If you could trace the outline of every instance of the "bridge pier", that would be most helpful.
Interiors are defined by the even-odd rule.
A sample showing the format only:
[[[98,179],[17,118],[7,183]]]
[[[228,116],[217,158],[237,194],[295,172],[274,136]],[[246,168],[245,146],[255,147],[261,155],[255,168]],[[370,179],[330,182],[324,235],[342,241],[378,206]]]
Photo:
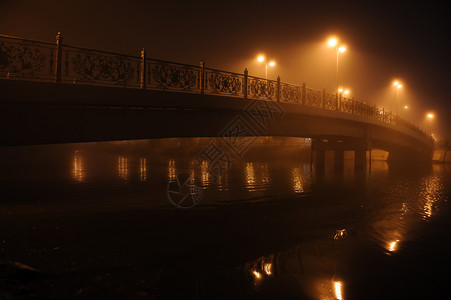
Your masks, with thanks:
[[[312,139],[312,164],[318,169],[323,169],[326,164],[326,151],[334,151],[334,167],[339,170],[343,169],[344,165],[345,155],[344,156],[345,151],[354,151],[354,167],[357,169],[364,169],[366,166],[366,153],[369,148],[369,144],[364,139],[344,140],[331,140],[315,138],[316,139]]]

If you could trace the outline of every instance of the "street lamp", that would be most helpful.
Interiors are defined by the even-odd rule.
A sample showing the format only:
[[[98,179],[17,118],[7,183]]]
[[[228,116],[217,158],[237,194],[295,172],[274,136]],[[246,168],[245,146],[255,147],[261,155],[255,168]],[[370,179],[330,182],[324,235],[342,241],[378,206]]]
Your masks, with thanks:
[[[435,116],[431,113],[429,113],[428,112],[427,117],[429,120],[430,133],[432,136],[432,120],[434,117]]]
[[[268,62],[264,56],[260,56],[256,59],[260,62],[265,62],[265,79],[268,79],[268,64],[270,67],[274,67],[275,66],[275,62],[274,61],[270,61]]]
[[[331,47],[335,47],[337,59],[336,57],[336,91],[338,91],[339,83],[339,55],[340,53],[344,53],[346,50],[347,49],[343,46],[338,46],[338,40],[335,38],[331,38],[328,42],[329,46]]]
[[[396,88],[396,114],[398,117],[398,91],[402,86],[398,81],[394,81],[396,82],[393,82],[393,84]]]
[[[338,90],[339,95],[345,95],[345,96],[349,95],[350,91],[346,89],[347,90],[345,90],[341,88],[339,89]]]

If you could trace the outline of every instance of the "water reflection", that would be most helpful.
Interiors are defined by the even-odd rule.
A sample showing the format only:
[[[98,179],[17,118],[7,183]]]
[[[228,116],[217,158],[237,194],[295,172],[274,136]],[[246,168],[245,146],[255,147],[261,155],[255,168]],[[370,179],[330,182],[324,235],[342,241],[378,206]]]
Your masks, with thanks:
[[[253,163],[249,162],[247,163],[246,164],[245,171],[245,175],[246,187],[250,192],[255,191],[256,183],[255,172]]]
[[[85,177],[85,174],[84,163],[83,159],[80,155],[78,151],[75,151],[75,153],[73,157],[73,163],[72,170],[73,168],[72,175],[73,179],[79,182],[80,182],[84,181]]]
[[[147,181],[147,159],[145,158],[140,158],[139,170],[140,180],[141,181]]]
[[[303,193],[304,191],[304,187],[302,175],[300,168],[299,168],[296,167],[291,170],[292,188],[295,193]]]
[[[171,158],[168,162],[168,167],[167,172],[168,170],[168,176],[170,182],[175,181],[176,177],[176,172],[175,159]]]
[[[247,162],[244,168],[245,180],[245,186],[248,191],[253,192],[259,190],[266,190],[270,186],[271,182],[271,176],[269,170],[268,163]]]
[[[122,180],[127,181],[128,179],[129,174],[128,167],[128,158],[122,155],[120,155],[119,157],[118,155],[117,165],[118,171],[118,175]]]
[[[433,176],[425,178],[422,184],[420,194],[421,199],[420,200],[423,204],[423,211],[422,209],[423,218],[426,219],[430,218],[432,216],[434,207],[437,201],[443,198],[443,191],[444,187],[443,184],[438,177]]]

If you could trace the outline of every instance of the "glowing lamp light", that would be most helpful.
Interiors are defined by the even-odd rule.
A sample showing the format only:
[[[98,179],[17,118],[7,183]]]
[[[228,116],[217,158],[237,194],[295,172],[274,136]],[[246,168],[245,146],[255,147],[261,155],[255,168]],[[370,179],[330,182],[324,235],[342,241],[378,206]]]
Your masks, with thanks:
[[[256,59],[260,62],[262,62],[266,59],[265,58],[264,56],[260,56]]]
[[[398,80],[397,82],[396,80],[393,84],[396,86],[400,85],[399,84]]]
[[[428,116],[427,117],[430,119],[431,119],[435,116],[434,115],[430,113],[426,115]]]
[[[346,51],[346,48],[343,46],[342,46],[338,48],[338,51],[342,53]]]
[[[332,47],[336,46],[338,42],[336,38],[331,38],[328,42],[329,46]]]
[[[275,67],[275,63],[276,62],[273,61],[269,62],[269,66],[273,67],[274,65]]]

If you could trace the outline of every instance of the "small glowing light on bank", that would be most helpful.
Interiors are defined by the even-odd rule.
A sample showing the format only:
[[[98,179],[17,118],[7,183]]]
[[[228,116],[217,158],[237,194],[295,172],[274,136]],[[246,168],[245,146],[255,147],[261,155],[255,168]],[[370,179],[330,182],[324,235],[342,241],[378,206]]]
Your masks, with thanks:
[[[338,281],[335,281],[334,283],[334,287],[335,295],[336,299],[341,300],[343,299],[342,290],[342,283]]]
[[[342,53],[346,51],[346,48],[343,46],[342,46],[338,48],[338,51]]]
[[[263,276],[257,271],[255,270],[251,273],[253,273],[256,279],[259,279]]]
[[[397,247],[396,247],[398,242],[400,241],[398,240],[394,241],[389,244],[389,249],[387,249],[391,252],[394,252],[395,251]]]
[[[262,62],[266,59],[265,58],[264,56],[260,56],[256,59],[260,62]]]
[[[269,66],[274,67],[276,63],[274,61],[270,61],[272,62],[269,62]]]
[[[435,116],[434,115],[430,113],[426,115],[428,116],[427,117],[430,119],[431,119]]]
[[[265,264],[264,264],[263,268],[265,272],[267,275],[271,275],[272,273],[272,265],[271,263],[267,263]]]

